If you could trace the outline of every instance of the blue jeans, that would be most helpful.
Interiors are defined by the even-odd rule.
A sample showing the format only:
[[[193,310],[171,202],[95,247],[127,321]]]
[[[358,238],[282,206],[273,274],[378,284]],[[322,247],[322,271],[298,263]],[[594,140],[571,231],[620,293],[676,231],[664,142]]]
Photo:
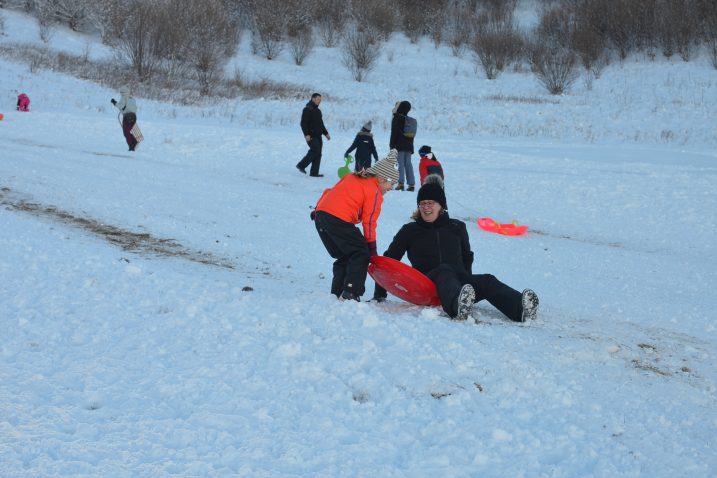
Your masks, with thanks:
[[[409,187],[415,185],[415,180],[413,168],[411,162],[411,153],[408,151],[399,151],[398,153],[397,160],[399,176],[399,184],[407,183]]]

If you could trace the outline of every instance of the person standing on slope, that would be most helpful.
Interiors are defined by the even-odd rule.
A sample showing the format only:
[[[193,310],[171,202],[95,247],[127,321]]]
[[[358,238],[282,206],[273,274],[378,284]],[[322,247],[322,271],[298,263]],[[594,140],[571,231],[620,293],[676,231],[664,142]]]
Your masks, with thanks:
[[[137,104],[131,93],[129,86],[124,85],[119,90],[121,97],[119,102],[112,98],[111,102],[115,107],[119,109],[122,115],[122,125],[123,133],[129,148],[129,151],[134,151],[138,142],[132,133],[132,129],[136,123],[137,119],[136,113],[137,111]]]
[[[323,145],[322,134],[330,141],[330,135],[325,127],[322,116],[322,112],[319,108],[322,98],[319,93],[314,93],[309,101],[303,110],[300,124],[305,140],[309,146],[309,150],[304,157],[295,167],[302,173],[306,174],[306,167],[311,165],[309,176],[316,177],[324,177],[319,172]]]
[[[342,300],[354,300],[359,301],[365,290],[365,283],[370,257],[377,254],[376,235],[377,221],[381,212],[384,194],[392,189],[398,178],[396,167],[396,150],[391,150],[386,158],[375,163],[372,167],[346,175],[333,187],[324,191],[311,215],[320,238],[328,253],[334,259],[331,292]],[[363,235],[355,225],[359,223],[363,224]]]
[[[352,144],[346,151],[344,155],[345,159],[355,148],[356,152],[355,171],[360,171],[369,168],[371,165],[371,155],[378,161],[378,156],[377,152],[371,131],[372,127],[372,123],[370,120],[365,123],[357,134]]]
[[[414,151],[414,136],[406,136],[405,129],[407,116],[411,109],[411,103],[407,101],[400,101],[394,106],[389,145],[390,149],[396,149],[398,153],[397,163],[398,161],[399,181],[396,190],[404,190],[404,183],[407,182],[408,186],[407,191],[414,191],[415,187],[415,181],[413,168],[411,162],[411,156]]]
[[[429,175],[417,195],[418,208],[412,216],[413,221],[402,226],[383,255],[400,261],[406,253],[412,266],[424,274],[435,283],[443,309],[450,317],[459,320],[467,320],[474,302],[485,299],[514,322],[524,322],[536,318],[539,301],[535,292],[527,288],[521,293],[504,284],[491,274],[472,274],[473,255],[465,223],[459,220],[450,218],[447,211],[447,203],[442,181],[439,175]],[[386,290],[376,284],[373,300],[383,302],[387,295]]]

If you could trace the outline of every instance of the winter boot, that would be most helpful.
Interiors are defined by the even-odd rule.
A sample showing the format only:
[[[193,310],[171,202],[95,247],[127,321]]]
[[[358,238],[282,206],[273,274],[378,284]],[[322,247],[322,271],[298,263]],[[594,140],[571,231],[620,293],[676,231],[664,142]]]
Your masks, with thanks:
[[[410,185],[407,187],[407,191],[409,192],[413,192],[415,189],[414,185]]]
[[[360,297],[349,291],[344,291],[341,295],[339,299],[339,300],[343,301],[352,300],[359,302],[360,302]]]
[[[530,289],[525,289],[522,293],[522,312],[520,322],[525,322],[529,320],[535,320],[537,317],[537,311],[539,303],[539,299],[534,291]]]
[[[395,190],[399,191],[403,191],[404,189],[404,184],[402,183],[398,183],[398,184],[395,189]]]
[[[465,321],[469,316],[475,300],[475,291],[472,285],[466,283],[461,289],[457,299],[457,315],[453,318],[456,320]]]

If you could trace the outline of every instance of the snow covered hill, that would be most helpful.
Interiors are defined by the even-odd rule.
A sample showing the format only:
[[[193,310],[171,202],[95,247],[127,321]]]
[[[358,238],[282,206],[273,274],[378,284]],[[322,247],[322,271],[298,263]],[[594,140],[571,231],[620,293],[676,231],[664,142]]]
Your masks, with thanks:
[[[323,92],[322,110],[333,140],[325,144],[322,179],[304,177],[293,168],[306,150],[297,124],[303,102],[255,99],[205,107],[182,107],[145,100],[138,87],[139,121],[146,138],[135,154],[128,153],[109,99],[117,92],[52,72],[29,72],[28,67],[0,59],[0,245],[0,477],[74,476],[131,477],[194,476],[298,477],[715,476],[717,472],[717,343],[715,321],[717,197],[717,133],[713,119],[717,98],[717,75],[704,59],[692,63],[631,61],[611,66],[589,91],[583,83],[559,99],[546,95],[528,73],[509,72],[493,83],[482,79],[469,59],[397,36],[388,43],[380,65],[361,85],[352,81],[332,49],[318,49],[301,68],[286,57],[270,62],[251,57],[244,44],[236,60],[248,74],[273,76]],[[444,165],[449,212],[467,223],[476,260],[473,271],[491,273],[517,289],[532,287],[541,297],[539,320],[522,326],[509,322],[487,303],[477,305],[471,323],[453,323],[435,309],[410,306],[395,299],[383,305],[338,302],[329,293],[331,263],[309,218],[310,207],[333,180],[359,125],[371,118],[381,154],[386,152],[391,107],[397,99],[410,99],[419,122],[418,144],[430,144]],[[380,252],[415,208],[415,194],[393,191],[386,195],[378,231]],[[1,42],[38,42],[32,19],[1,9],[7,34]],[[530,225],[528,236],[515,238],[487,234],[474,224],[481,215]],[[99,43],[58,30],[52,48],[109,55]],[[14,100],[22,90],[32,97],[31,113],[14,112]]]

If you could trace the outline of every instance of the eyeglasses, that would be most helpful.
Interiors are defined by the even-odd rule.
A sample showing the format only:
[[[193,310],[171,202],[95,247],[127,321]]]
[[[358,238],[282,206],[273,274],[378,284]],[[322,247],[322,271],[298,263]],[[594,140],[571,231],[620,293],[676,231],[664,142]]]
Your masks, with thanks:
[[[437,202],[432,200],[424,200],[419,203],[419,207],[424,208],[428,208],[435,207],[437,204]]]

